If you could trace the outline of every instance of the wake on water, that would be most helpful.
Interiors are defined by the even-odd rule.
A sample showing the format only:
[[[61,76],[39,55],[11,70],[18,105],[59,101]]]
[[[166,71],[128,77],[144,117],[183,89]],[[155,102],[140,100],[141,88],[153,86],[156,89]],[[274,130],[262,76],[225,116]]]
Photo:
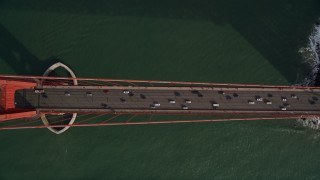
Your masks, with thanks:
[[[309,42],[307,46],[300,49],[299,52],[302,56],[306,64],[310,65],[310,66],[312,70],[310,76],[310,77],[304,79],[304,81],[299,85],[308,86],[319,86],[320,84],[320,78],[319,80],[320,70],[319,72],[320,64],[319,60],[320,52],[320,18],[318,22],[314,27],[313,31],[311,34],[309,38]],[[320,130],[320,119],[319,117],[316,117],[312,118],[308,118],[298,119],[297,121],[303,125],[303,126],[318,130]]]

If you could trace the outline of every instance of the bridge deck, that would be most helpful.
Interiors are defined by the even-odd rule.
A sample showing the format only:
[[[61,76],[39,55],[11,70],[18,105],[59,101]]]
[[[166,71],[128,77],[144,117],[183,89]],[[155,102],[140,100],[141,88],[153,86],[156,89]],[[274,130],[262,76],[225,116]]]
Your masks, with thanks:
[[[315,89],[265,88],[223,88],[201,87],[144,87],[100,86],[44,86],[45,94],[37,94],[32,90],[21,90],[17,91],[15,96],[16,106],[22,108],[35,108],[41,111],[50,112],[84,112],[107,113],[167,113],[182,114],[186,113],[211,114],[227,113],[250,114],[287,115],[320,115],[320,90]],[[213,108],[213,103],[219,103],[219,108]],[[156,103],[160,103],[160,107],[151,108]],[[129,90],[130,94],[124,94],[123,90]],[[256,101],[259,97],[263,98],[263,101]],[[170,103],[169,100],[175,100],[175,103]],[[255,104],[249,104],[249,101],[255,102]],[[66,92],[70,93],[70,96],[66,96]],[[269,100],[272,104],[266,104]],[[281,110],[284,106],[287,110]],[[91,92],[92,96],[86,94]],[[185,101],[190,99],[191,103]],[[284,97],[288,101],[283,101]],[[188,109],[183,109],[183,107],[188,107]]]

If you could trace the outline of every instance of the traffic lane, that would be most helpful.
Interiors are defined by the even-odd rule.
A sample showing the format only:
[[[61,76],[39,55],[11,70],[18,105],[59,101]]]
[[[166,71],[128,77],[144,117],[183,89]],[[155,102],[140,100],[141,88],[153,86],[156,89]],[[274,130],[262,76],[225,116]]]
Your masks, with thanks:
[[[172,110],[164,109],[100,109],[102,108],[96,109],[68,109],[66,108],[62,109],[42,108],[38,108],[39,112],[50,113],[86,113],[101,114],[99,113],[108,114],[144,114],[175,115],[180,114],[189,115],[187,114],[194,115],[251,115],[266,116],[264,115],[273,116],[277,116],[290,117],[301,118],[305,117],[306,118],[311,116],[320,115],[320,111],[280,111],[278,110],[272,111],[256,110],[258,111],[244,110],[223,110],[217,109],[205,110],[201,110],[187,109],[189,110],[177,109]]]
[[[236,108],[245,109],[249,107],[254,109],[259,108],[274,108],[274,106],[267,105],[261,102],[257,102],[257,104],[252,106],[248,106],[247,101],[249,99],[255,100],[252,94],[257,94],[263,96],[258,93],[249,92],[251,93],[249,94],[245,92],[240,92],[238,98],[227,100],[226,95],[218,95],[210,92],[202,97],[195,96],[186,92],[182,92],[183,94],[177,97],[173,95],[172,96],[173,92],[162,92],[164,91],[157,92],[143,91],[137,92],[132,96],[123,95],[123,93],[118,91],[111,92],[106,96],[105,94],[98,90],[93,91],[91,97],[86,95],[87,90],[71,92],[72,96],[68,97],[64,96],[64,91],[56,90],[53,91],[47,90],[46,96],[40,96],[41,100],[41,106],[52,107],[78,107],[95,108],[99,107],[103,103],[108,103],[118,108],[126,107],[129,108],[143,108],[157,101],[163,104],[168,103],[168,99],[176,99],[176,104],[185,104],[184,100],[187,98],[191,100],[193,103],[188,105],[192,108],[201,108],[199,109],[207,108],[211,108],[211,102],[214,101],[221,103],[221,108],[225,108],[227,109],[232,108]],[[311,98],[310,93],[304,94],[299,93],[303,96],[306,96],[306,98],[300,98],[298,103],[291,103],[291,105],[303,105],[303,108],[310,108],[305,106],[311,103],[306,100]],[[273,99],[278,100],[277,105],[282,105],[281,98],[284,94],[284,93],[279,94],[275,93],[273,97],[269,98],[274,101]],[[135,95],[136,93],[145,94],[146,99],[142,100],[142,98]],[[170,104],[163,107],[169,108],[176,105]],[[125,99],[127,103],[121,103],[121,98]],[[287,103],[293,100],[288,99]],[[317,104],[310,107],[318,106]],[[301,103],[302,101],[306,102]]]
[[[292,92],[272,92],[271,97],[269,93],[253,91],[247,92],[245,91],[229,92],[222,93],[217,91],[201,91],[201,96],[186,90],[178,91],[154,90],[131,90],[132,94],[123,94],[123,91],[119,90],[75,90],[68,90],[70,96],[65,95],[66,91],[59,89],[46,89],[44,95],[35,94],[32,90],[26,90],[26,101],[35,107],[50,108],[96,108],[147,109],[156,102],[160,103],[159,109],[180,109],[185,105],[192,109],[212,109],[212,103],[216,101],[220,105],[219,109],[260,110],[277,110],[285,104],[287,104],[288,109],[295,110],[319,110],[319,95],[311,92],[296,92],[297,99],[291,98]],[[257,102],[255,98],[258,96],[270,100],[272,104],[268,105],[263,102]],[[174,99],[177,103],[173,104],[168,103],[170,99]],[[249,99],[257,104],[252,105],[248,104]],[[184,103],[186,99],[191,100],[191,104]],[[287,101],[283,102],[281,97],[286,97]],[[87,95],[88,92],[92,93],[92,97]],[[310,103],[310,100],[314,101],[314,105]],[[122,101],[123,98],[126,101]]]
[[[101,91],[92,92],[94,96],[86,98],[84,92],[77,91],[73,93],[76,95],[81,95],[87,104],[94,103],[90,107],[94,106],[96,107],[100,106],[95,102],[109,103],[110,107],[119,108],[145,108],[149,105],[155,103],[153,102],[158,102],[162,105],[161,108],[167,108],[171,109],[173,107],[177,108],[177,104],[183,105],[188,105],[184,102],[187,98],[193,102],[189,104],[190,108],[201,109],[212,109],[212,102],[217,102],[221,104],[220,108],[229,109],[270,109],[276,109],[285,104],[291,108],[296,109],[308,109],[312,108],[314,109],[318,108],[319,104],[310,104],[309,100],[313,98],[313,94],[309,92],[305,93],[299,93],[295,94],[300,98],[296,99],[291,98],[292,93],[287,93],[283,92],[279,93],[273,93],[272,97],[269,97],[268,93],[252,92],[238,92],[238,97],[233,97],[228,100],[229,93],[223,95],[216,92],[208,91],[210,92],[202,92],[203,96],[200,97],[191,93],[187,91],[180,91],[180,95],[176,97],[175,92],[148,90],[150,91],[134,91],[132,96],[128,95],[124,95],[122,91],[114,90],[109,92],[108,98],[107,99],[105,93],[102,94]],[[268,105],[263,102],[258,102],[254,105],[249,105],[248,100],[255,101],[255,96],[266,97],[274,104]],[[176,100],[176,104],[169,104],[169,99],[174,99]],[[282,97],[286,97],[288,101],[284,102],[282,101]],[[120,102],[122,97],[126,103]],[[145,96],[145,99],[141,98],[141,94]]]

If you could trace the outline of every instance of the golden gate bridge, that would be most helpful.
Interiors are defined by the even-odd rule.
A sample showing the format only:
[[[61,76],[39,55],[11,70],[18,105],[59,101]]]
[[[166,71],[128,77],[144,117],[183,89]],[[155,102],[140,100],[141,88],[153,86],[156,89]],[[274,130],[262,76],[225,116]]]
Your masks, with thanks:
[[[320,115],[319,107],[320,87],[263,85],[255,84],[239,84],[196,82],[162,81],[148,80],[127,80],[96,78],[77,78],[70,68],[61,63],[55,63],[41,76],[28,76],[0,75],[1,106],[0,115],[0,130],[46,128],[57,134],[61,134],[71,127],[113,126],[120,125],[160,124],[179,123],[201,123],[228,121],[291,119],[316,117]],[[70,77],[55,77],[50,75],[58,68],[63,68],[69,73]]]

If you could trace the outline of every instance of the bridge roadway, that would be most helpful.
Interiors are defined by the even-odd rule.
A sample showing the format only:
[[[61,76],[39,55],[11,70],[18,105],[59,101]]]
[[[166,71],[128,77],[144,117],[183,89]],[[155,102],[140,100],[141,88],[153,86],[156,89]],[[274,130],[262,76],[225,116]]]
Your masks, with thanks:
[[[42,112],[75,112],[108,113],[149,113],[172,114],[227,114],[231,113],[240,114],[290,115],[320,115],[320,89],[263,88],[228,88],[200,87],[151,87],[119,86],[43,86],[45,94],[36,94],[33,89],[18,90],[15,94],[15,102],[17,107],[24,108],[34,108]],[[151,108],[156,103],[160,103],[160,107]],[[214,108],[212,103],[218,103],[220,107]],[[130,91],[130,94],[124,94],[124,90]],[[262,102],[256,100],[260,97],[264,99]],[[175,103],[169,103],[169,100],[175,100]],[[255,104],[249,104],[249,101],[255,102]],[[266,104],[268,100],[273,104]],[[288,101],[282,101],[285,97]],[[185,101],[190,99],[191,103]],[[183,107],[188,107],[188,109],[183,109]],[[283,110],[284,106],[287,110]]]

